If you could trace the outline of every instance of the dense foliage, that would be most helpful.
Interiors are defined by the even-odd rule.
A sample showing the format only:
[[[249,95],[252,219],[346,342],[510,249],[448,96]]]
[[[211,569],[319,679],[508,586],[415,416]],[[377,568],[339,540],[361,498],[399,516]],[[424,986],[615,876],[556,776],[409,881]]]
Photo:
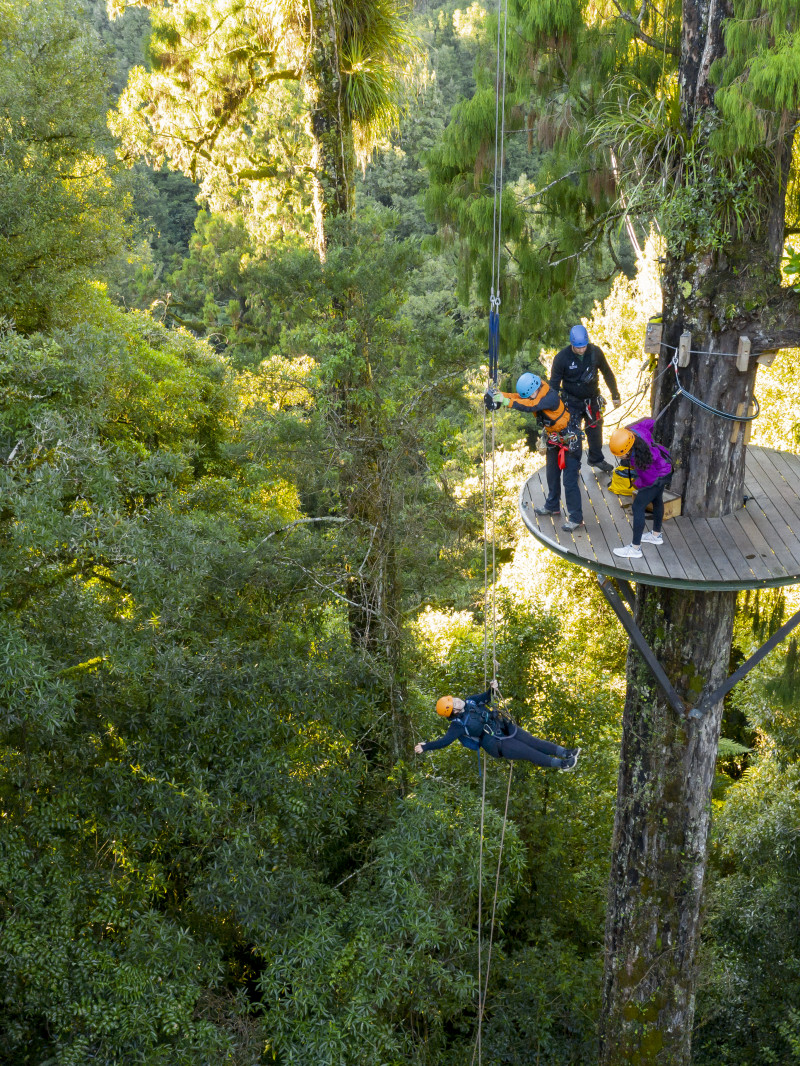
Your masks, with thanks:
[[[475,1027],[479,875],[485,953],[508,779],[505,764],[488,765],[482,870],[478,866],[482,780],[475,757],[457,745],[419,760],[411,746],[438,733],[434,698],[485,687],[480,393],[481,323],[457,294],[457,249],[424,217],[425,156],[442,137],[451,105],[472,96],[488,18],[479,6],[418,12],[414,30],[429,52],[425,82],[399,132],[357,182],[355,218],[329,220],[326,261],[295,235],[279,241],[248,191],[215,212],[208,196],[188,246],[195,188],[173,173],[147,172],[124,179],[138,217],[129,216],[103,128],[107,98],[137,62],[146,18],[114,23],[65,0],[25,4],[0,3],[10,60],[0,74],[2,325],[0,336],[0,1061],[17,1064],[395,1064],[454,1066],[471,1058]],[[516,487],[533,465],[518,416],[497,422],[497,651],[503,696],[525,729],[585,750],[576,775],[516,766],[511,783],[483,1043],[484,1061],[560,1065],[595,1062],[609,846],[616,782],[626,642],[592,581],[536,547],[516,519]],[[699,1063],[792,1063],[800,1046],[796,872],[798,662],[796,642],[775,653],[730,701],[715,793],[715,860],[696,1047]],[[651,257],[634,281],[621,274],[591,322],[628,394],[637,390],[641,334],[657,284]],[[761,431],[765,442],[795,448],[797,361],[784,356],[769,369],[763,396],[782,413]],[[737,655],[799,605],[790,593],[741,603]]]

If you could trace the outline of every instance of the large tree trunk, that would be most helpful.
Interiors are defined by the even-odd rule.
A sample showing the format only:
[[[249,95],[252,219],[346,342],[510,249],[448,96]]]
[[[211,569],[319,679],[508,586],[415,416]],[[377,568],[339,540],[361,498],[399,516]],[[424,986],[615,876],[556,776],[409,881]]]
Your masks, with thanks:
[[[710,798],[722,712],[720,703],[698,721],[677,714],[663,696],[636,650],[630,649],[627,668],[627,690],[606,932],[606,955],[600,1061],[605,1066],[633,1063],[689,1066],[698,941],[710,815]],[[736,354],[739,334],[749,332],[763,349],[765,332],[754,316],[764,311],[765,293],[779,291],[778,266],[783,240],[786,144],[775,150],[774,186],[764,198],[761,225],[749,235],[730,234],[724,253],[711,251],[699,226],[680,249],[667,249],[663,299],[664,341],[674,347],[683,329],[691,331],[693,350]],[[636,600],[636,620],[682,698],[692,707],[704,689],[713,689],[728,673],[736,594],[667,590],[640,584]],[[676,468],[672,487],[682,494],[684,516],[722,516],[742,506],[745,448],[742,433],[731,443],[731,422],[706,412],[682,396],[658,422],[656,437],[670,448]],[[725,0],[686,0],[680,72],[682,118],[690,131],[714,105],[708,82],[709,66],[722,53],[721,18],[727,13]],[[753,397],[756,363],[743,373],[729,356],[700,354],[679,372],[682,386],[719,410],[734,412]],[[653,399],[654,412],[662,411],[674,394],[675,374],[669,366],[673,351],[662,349]]]
[[[325,260],[328,237],[327,224],[329,219],[352,212],[354,200],[355,155],[352,128],[342,90],[341,61],[338,44],[336,14],[332,0],[318,0],[314,5],[314,25],[310,28],[312,43],[309,73],[305,86],[308,109],[308,127],[312,142],[312,180],[315,245],[321,260]]]

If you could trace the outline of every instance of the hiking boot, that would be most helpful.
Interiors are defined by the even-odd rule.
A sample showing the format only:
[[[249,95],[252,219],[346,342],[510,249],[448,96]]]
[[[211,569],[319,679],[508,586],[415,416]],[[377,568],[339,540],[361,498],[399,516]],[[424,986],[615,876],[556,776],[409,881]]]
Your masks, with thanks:
[[[559,771],[571,771],[576,768],[578,760],[578,754],[571,753],[562,760],[562,764]]]
[[[571,533],[585,526],[583,520],[575,521],[570,519],[561,526],[562,530],[566,531]]]
[[[642,537],[642,543],[661,545],[663,544],[663,537],[660,531],[658,532],[653,531],[644,533]]]
[[[611,473],[614,468],[611,464],[604,460],[598,463],[589,463],[590,467],[596,471],[602,473]]]
[[[560,515],[561,513],[560,509],[551,510],[543,506],[534,508],[534,513],[539,516],[548,516],[552,517]]]
[[[613,549],[614,554],[623,558],[642,558],[642,552],[640,547],[633,544],[630,544],[623,547]]]

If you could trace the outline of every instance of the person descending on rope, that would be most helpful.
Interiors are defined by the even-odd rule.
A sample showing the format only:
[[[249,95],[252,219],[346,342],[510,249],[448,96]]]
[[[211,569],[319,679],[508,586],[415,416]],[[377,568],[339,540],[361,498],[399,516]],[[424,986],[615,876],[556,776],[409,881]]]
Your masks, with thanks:
[[[575,770],[581,748],[568,749],[535,737],[517,725],[507,716],[491,707],[492,697],[497,694],[498,684],[493,680],[486,692],[460,699],[449,695],[441,697],[436,704],[436,712],[450,721],[447,732],[437,740],[417,744],[414,749],[417,754],[446,747],[457,740],[472,751],[482,748],[492,757],[528,761],[537,765],[566,771]]]
[[[599,374],[601,373],[610,392],[614,406],[620,406],[620,396],[616,380],[604,353],[597,345],[590,343],[586,328],[578,323],[570,329],[569,339],[570,344],[558,352],[553,361],[551,375],[551,386],[562,394],[574,428],[580,429],[585,421],[589,465],[600,472],[611,472],[612,466],[605,460],[602,449],[603,413],[607,401],[599,392]]]
[[[665,447],[654,442],[653,435],[654,420],[647,417],[625,428],[618,428],[612,433],[609,444],[611,452],[617,457],[626,460],[631,470],[637,492],[632,501],[633,523],[632,542],[626,546],[614,549],[614,554],[624,558],[638,558],[642,556],[641,543],[663,545],[662,529],[664,510],[663,496],[666,482],[672,471],[670,455]],[[646,505],[653,503],[653,531],[644,533]]]
[[[523,373],[516,383],[517,393],[496,392],[489,388],[483,397],[487,410],[496,410],[503,406],[528,414],[535,414],[546,435],[546,471],[548,494],[543,506],[535,509],[537,515],[560,515],[561,477],[563,468],[564,491],[569,517],[563,528],[569,532],[583,525],[582,501],[578,478],[580,463],[580,435],[569,427],[570,416],[563,403],[549,383],[533,373]]]

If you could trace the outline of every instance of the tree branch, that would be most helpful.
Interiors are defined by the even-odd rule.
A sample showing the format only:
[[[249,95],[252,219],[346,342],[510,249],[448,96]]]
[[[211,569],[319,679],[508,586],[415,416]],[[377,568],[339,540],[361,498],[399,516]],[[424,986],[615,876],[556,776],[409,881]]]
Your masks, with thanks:
[[[337,517],[307,517],[296,520],[285,526],[274,530],[255,546],[256,549],[277,534],[292,529],[300,524],[304,524],[322,522],[330,522],[344,524],[353,520],[349,518]]]
[[[648,35],[642,30],[638,20],[633,17],[630,13],[624,11],[617,0],[611,0],[618,13],[619,18],[633,27],[634,31],[634,35],[638,40],[662,53],[677,57],[680,54],[677,48],[667,45],[665,41],[660,42]]]
[[[755,353],[800,347],[800,295],[793,288],[782,288],[762,306],[758,314],[748,321],[743,322],[741,328],[751,338],[751,352]]]

